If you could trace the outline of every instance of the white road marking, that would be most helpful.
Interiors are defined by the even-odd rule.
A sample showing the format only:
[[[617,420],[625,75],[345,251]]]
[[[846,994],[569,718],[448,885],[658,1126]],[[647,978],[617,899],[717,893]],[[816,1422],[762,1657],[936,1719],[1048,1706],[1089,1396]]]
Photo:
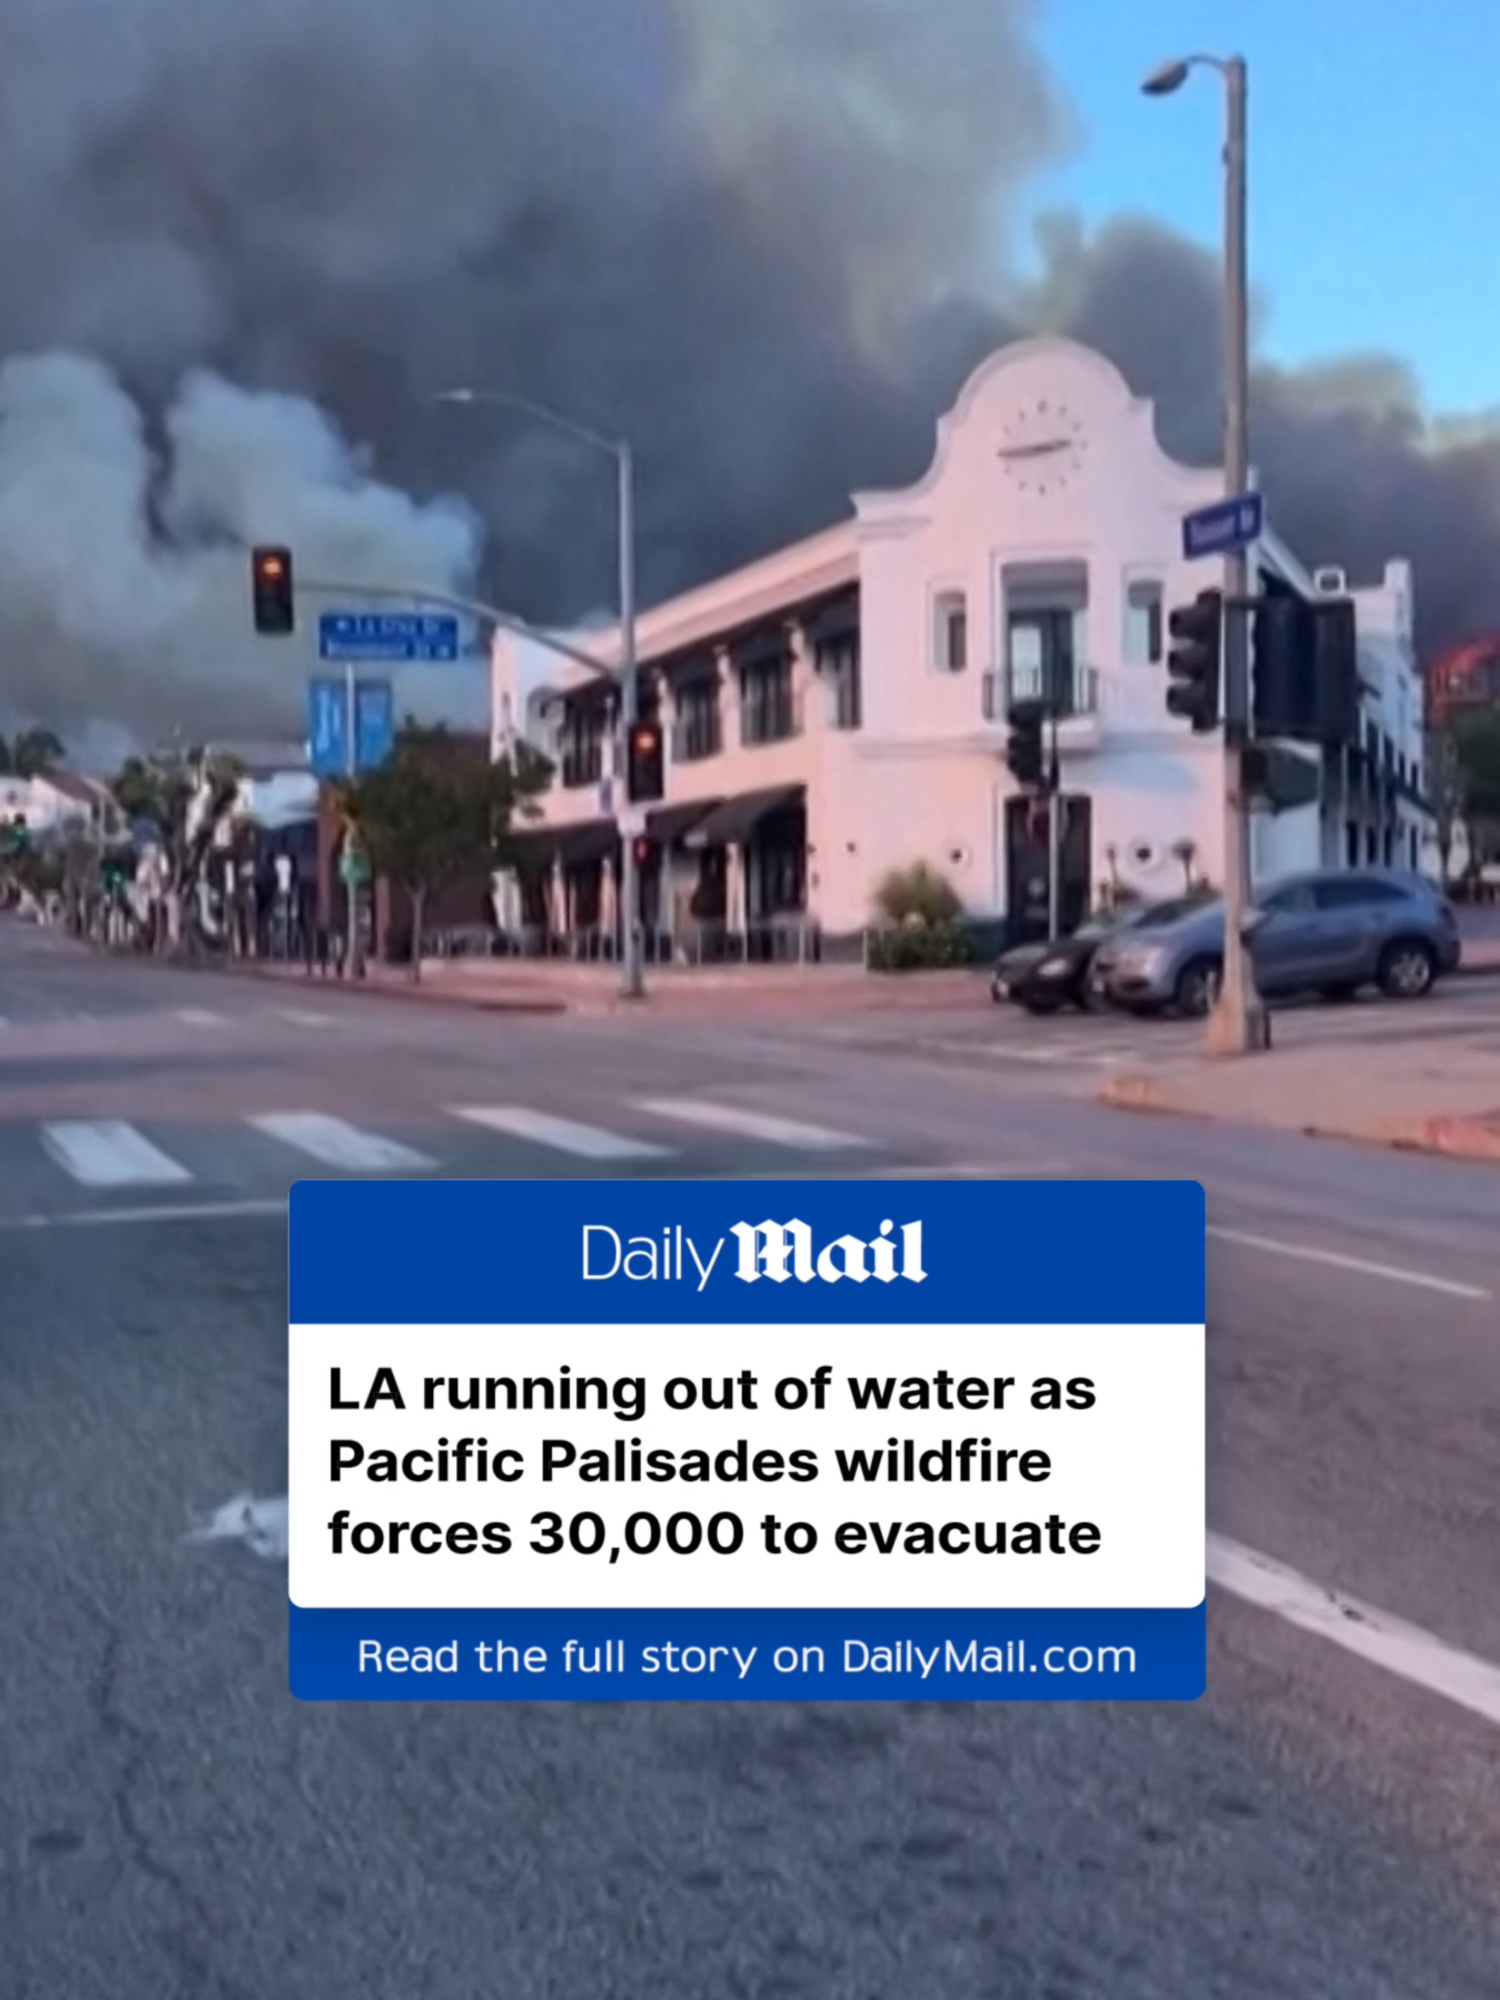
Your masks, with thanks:
[[[1265,1556],[1221,1536],[1209,1534],[1207,1545],[1207,1575],[1222,1589],[1336,1645],[1495,1724],[1500,1724],[1500,1667],[1450,1645],[1425,1630],[1406,1623],[1360,1601],[1321,1586]]]
[[[289,1008],[279,1008],[275,1010],[278,1017],[292,1024],[310,1027],[322,1027],[332,1025],[335,1017],[325,1013]]]
[[[190,1204],[154,1204],[149,1206],[51,1213],[30,1213],[18,1216],[0,1217],[0,1232],[59,1228],[140,1225],[250,1217],[286,1216],[286,1198],[233,1200]]]
[[[229,1540],[243,1542],[256,1554],[268,1560],[285,1560],[288,1549],[288,1501],[286,1497],[258,1500],[243,1493],[218,1508],[209,1520],[190,1534],[189,1541],[200,1543]]]
[[[254,1115],[246,1122],[264,1134],[305,1154],[328,1166],[352,1172],[412,1171],[430,1169],[435,1163],[421,1153],[378,1134],[368,1132],[337,1117],[309,1112]]]
[[[176,1010],[176,1018],[187,1026],[208,1028],[224,1025],[226,1016],[208,1010],[191,1008]]]
[[[177,1184],[192,1179],[190,1172],[150,1142],[132,1126],[120,1121],[66,1121],[42,1125],[42,1141],[49,1154],[77,1183],[92,1187]]]
[[[579,1157],[599,1161],[665,1157],[668,1149],[648,1142],[523,1107],[454,1107],[449,1114],[469,1123]]]
[[[1428,1274],[1311,1246],[1288,1242],[1210,1224],[1206,1233],[1211,1238],[1295,1260],[1315,1263],[1333,1268],[1432,1291],[1447,1296],[1476,1301],[1489,1301],[1494,1295],[1487,1289]]]
[[[823,1151],[862,1148],[870,1142],[847,1134],[734,1106],[694,1099],[657,1099],[638,1101],[636,1108],[655,1117],[802,1151]]]

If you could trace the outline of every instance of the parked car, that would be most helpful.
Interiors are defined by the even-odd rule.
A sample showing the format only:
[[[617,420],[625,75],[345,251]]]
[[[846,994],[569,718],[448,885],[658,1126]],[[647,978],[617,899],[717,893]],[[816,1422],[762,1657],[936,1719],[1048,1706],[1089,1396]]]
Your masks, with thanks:
[[[1370,983],[1392,998],[1418,998],[1460,963],[1461,950],[1454,913],[1439,890],[1424,879],[1390,868],[1305,873],[1276,884],[1246,914],[1246,930],[1257,986],[1266,998],[1320,992],[1329,998],[1350,999]],[[1141,1013],[1173,1008],[1190,1017],[1208,1013],[1216,1001],[1223,956],[1223,904],[1219,899],[1164,924],[1139,928],[1105,945],[1095,959],[1104,994],[1114,1003]]]
[[[1148,924],[1159,927],[1203,906],[1207,898],[1200,895],[1167,901],[1143,902],[1092,912],[1078,930],[1062,939],[1013,947],[999,958],[992,976],[992,997],[996,1002],[1009,1001],[1035,1014],[1049,1013],[1068,1005],[1085,1008],[1098,998],[1092,974],[1098,952],[1108,940]]]

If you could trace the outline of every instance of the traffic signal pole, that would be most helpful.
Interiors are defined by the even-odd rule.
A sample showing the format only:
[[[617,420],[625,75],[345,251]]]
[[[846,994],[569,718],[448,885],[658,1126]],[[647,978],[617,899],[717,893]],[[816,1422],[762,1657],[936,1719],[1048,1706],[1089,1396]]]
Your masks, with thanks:
[[[1250,735],[1249,632],[1245,601],[1249,594],[1250,568],[1246,551],[1237,548],[1225,557],[1224,694],[1224,960],[1218,1001],[1208,1024],[1206,1048],[1214,1056],[1236,1056],[1269,1048],[1269,1017],[1257,990],[1243,926],[1251,901],[1250,819],[1244,756]],[[1247,71],[1243,59],[1235,58],[1223,65],[1228,98],[1225,173],[1226,394],[1225,411],[1225,474],[1228,494],[1241,495],[1248,487],[1249,310],[1246,235],[1247,199]]]
[[[1058,724],[1055,706],[1050,715],[1051,726],[1050,759],[1048,773],[1048,921],[1049,943],[1056,943],[1061,931],[1061,831],[1060,764],[1058,748]]]
[[[623,443],[618,447],[619,581],[621,633],[620,685],[620,720],[617,755],[617,782],[628,804],[630,747],[638,710],[633,459],[630,447]],[[643,953],[638,864],[633,835],[621,840],[621,923],[623,966],[621,993],[627,1000],[644,998]]]

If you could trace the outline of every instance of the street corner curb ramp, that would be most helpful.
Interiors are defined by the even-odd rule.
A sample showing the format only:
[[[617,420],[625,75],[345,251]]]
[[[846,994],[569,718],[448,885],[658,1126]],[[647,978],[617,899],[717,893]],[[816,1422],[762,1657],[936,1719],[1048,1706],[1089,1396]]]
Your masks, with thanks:
[[[1500,1165],[1500,1106],[1475,1115],[1419,1116],[1386,1120],[1314,1117],[1284,1122],[1205,1105],[1195,1093],[1192,1081],[1167,1078],[1147,1072],[1120,1072],[1107,1079],[1096,1095],[1098,1101],[1112,1108],[1228,1123],[1254,1124],[1307,1136],[1349,1141]]]

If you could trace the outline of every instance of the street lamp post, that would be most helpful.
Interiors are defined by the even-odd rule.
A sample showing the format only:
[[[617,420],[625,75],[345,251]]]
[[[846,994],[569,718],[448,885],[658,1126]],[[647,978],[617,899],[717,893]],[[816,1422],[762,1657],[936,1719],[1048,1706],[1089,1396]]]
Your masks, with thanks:
[[[1241,547],[1225,555],[1224,792],[1224,964],[1217,1003],[1208,1026],[1207,1046],[1211,1054],[1229,1056],[1259,1051],[1269,1047],[1269,1017],[1256,988],[1252,958],[1245,943],[1244,924],[1251,900],[1249,801],[1245,781],[1245,755],[1251,718],[1248,615],[1249,557]],[[1179,90],[1195,66],[1217,70],[1226,89],[1224,261],[1226,335],[1224,465],[1227,489],[1232,496],[1245,492],[1248,482],[1249,312],[1247,242],[1247,66],[1243,59],[1197,55],[1165,64],[1148,77],[1141,88],[1150,96],[1164,96]]]
[[[630,734],[638,716],[637,613],[636,609],[634,476],[632,448],[628,442],[610,439],[532,400],[503,390],[460,388],[438,393],[437,401],[460,404],[487,404],[518,411],[609,456],[617,467],[618,553],[618,589],[621,642],[617,678],[619,698],[612,791],[628,788]],[[621,837],[620,893],[622,908],[622,996],[633,999],[644,997],[643,946],[635,840]]]

